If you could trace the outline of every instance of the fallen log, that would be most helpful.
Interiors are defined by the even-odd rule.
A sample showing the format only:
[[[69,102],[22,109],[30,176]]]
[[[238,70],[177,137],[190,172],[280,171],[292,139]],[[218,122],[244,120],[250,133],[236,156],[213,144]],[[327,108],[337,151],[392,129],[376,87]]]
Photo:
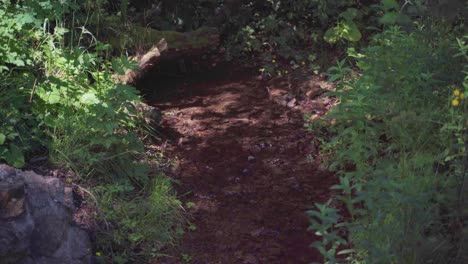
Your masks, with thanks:
[[[125,84],[134,84],[150,69],[156,64],[161,55],[161,53],[167,49],[167,43],[165,39],[161,39],[158,44],[153,47],[138,60],[137,69],[131,70],[127,70],[125,74],[122,79]]]
[[[178,59],[186,57],[190,57],[217,50],[219,43],[219,35],[216,28],[208,28],[204,27],[192,32],[183,33],[172,31],[160,31],[149,28],[145,28],[137,26],[126,33],[119,33],[118,36],[109,36],[107,40],[113,47],[122,47],[127,44],[127,49],[140,50],[145,49],[153,43],[151,47],[144,53],[140,52],[141,55],[137,55],[131,58],[137,62],[138,68],[134,70],[128,70],[121,80],[127,84],[134,84],[159,62],[163,52],[166,58],[171,58]]]

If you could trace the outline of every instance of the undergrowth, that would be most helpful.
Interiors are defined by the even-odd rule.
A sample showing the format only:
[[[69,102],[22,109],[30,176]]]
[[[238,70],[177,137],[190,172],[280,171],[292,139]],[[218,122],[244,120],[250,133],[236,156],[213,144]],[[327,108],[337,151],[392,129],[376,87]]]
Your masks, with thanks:
[[[407,27],[411,26],[411,17],[420,15],[424,1],[408,1],[402,6],[396,1],[392,0],[376,1],[336,0],[292,0],[286,1],[271,0],[267,1],[246,1],[239,5],[235,12],[230,12],[227,17],[226,22],[220,27],[222,31],[227,32],[226,45],[226,58],[239,58],[247,60],[251,64],[256,61],[261,74],[266,78],[287,75],[295,69],[302,68],[315,73],[330,65],[334,58],[343,56],[343,52],[347,47],[359,46],[367,41],[367,37],[378,31],[379,24],[397,24]]]
[[[83,26],[75,24],[74,16],[83,11],[77,1],[18,1],[0,0],[0,110],[0,160],[18,168],[25,166],[31,158],[46,155],[50,165],[71,170],[76,176],[71,183],[89,186],[103,214],[100,220],[108,227],[97,232],[98,243],[95,247],[104,254],[103,259],[117,263],[123,263],[143,261],[157,254],[166,246],[175,244],[175,240],[183,231],[180,205],[171,186],[171,182],[163,175],[151,172],[144,153],[144,147],[138,135],[144,133],[141,115],[134,106],[141,100],[136,88],[118,82],[116,75],[135,66],[124,56],[115,59],[108,57],[110,46],[97,41],[94,35]],[[87,10],[81,14],[92,16],[93,10]]]
[[[380,34],[373,36],[369,46],[358,52],[351,50],[349,61],[354,61],[357,68],[353,70],[344,60],[329,70],[330,79],[338,82],[336,90],[328,95],[337,97],[338,103],[323,121],[329,129],[331,137],[323,140],[321,153],[327,160],[329,169],[339,175],[339,183],[331,188],[339,193],[324,204],[316,204],[317,209],[308,211],[311,222],[310,230],[323,239],[311,245],[322,253],[325,263],[463,263],[463,250],[461,243],[463,197],[460,190],[467,175],[467,147],[468,110],[465,98],[468,94],[468,84],[465,77],[467,64],[466,49],[467,36],[461,37],[459,33],[442,23],[424,23],[417,29],[409,33],[396,26],[389,27]]]

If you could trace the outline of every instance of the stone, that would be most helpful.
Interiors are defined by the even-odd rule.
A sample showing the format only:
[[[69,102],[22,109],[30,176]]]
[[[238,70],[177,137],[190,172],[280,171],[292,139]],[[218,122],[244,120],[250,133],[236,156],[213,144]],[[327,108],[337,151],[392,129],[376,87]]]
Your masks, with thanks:
[[[0,259],[14,259],[17,257],[22,257],[26,255],[29,251],[30,242],[29,239],[33,231],[34,227],[34,222],[30,214],[26,212],[26,213],[15,219],[15,221],[5,220],[0,220]]]
[[[16,174],[16,170],[12,168],[2,164],[0,164],[0,219],[6,219],[16,217],[20,215],[24,212],[24,179]]]
[[[54,254],[53,257],[59,259],[67,260],[67,263],[73,259],[78,260],[85,260],[90,258],[90,247],[89,249],[90,241],[88,235],[85,231],[77,227],[72,227],[68,229],[63,242]]]
[[[24,181],[22,177],[16,176],[16,172],[12,171],[8,171],[4,170],[6,171],[1,172],[0,181],[0,219],[6,219],[16,217],[20,215],[24,212],[24,196],[25,192],[24,185]]]
[[[39,218],[35,219],[35,227],[33,232],[31,236],[31,244],[33,253],[37,255],[46,256],[51,256],[58,249],[62,242],[64,234],[69,224],[62,216],[59,216],[52,214],[48,215],[45,215]],[[44,243],[45,240],[48,243]]]
[[[26,264],[46,264],[63,263],[80,264],[91,263],[90,242],[88,234],[73,223],[72,219],[74,210],[72,189],[65,186],[58,178],[42,176],[30,171],[19,171],[0,163],[0,264],[11,264],[15,263]]]

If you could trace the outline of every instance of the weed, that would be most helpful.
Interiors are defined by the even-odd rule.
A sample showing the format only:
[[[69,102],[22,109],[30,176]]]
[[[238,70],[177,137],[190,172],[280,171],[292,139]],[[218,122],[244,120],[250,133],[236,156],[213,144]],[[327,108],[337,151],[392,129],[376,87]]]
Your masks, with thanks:
[[[457,234],[451,233],[449,226],[457,221],[457,192],[464,176],[462,160],[466,157],[465,143],[467,130],[465,102],[462,98],[463,76],[461,70],[464,61],[453,56],[457,53],[452,43],[456,38],[443,28],[438,28],[439,38],[430,40],[425,37],[431,34],[424,30],[406,33],[394,26],[375,36],[370,45],[362,51],[356,63],[361,73],[356,77],[348,75],[351,69],[342,61],[330,69],[331,80],[342,80],[336,91],[332,93],[340,102],[326,118],[337,122],[330,126],[332,138],[322,146],[322,154],[333,158],[329,160],[329,168],[338,174],[341,182],[331,188],[340,192],[333,198],[344,204],[349,214],[346,218],[337,216],[331,202],[317,206],[317,210],[307,212],[312,217],[311,229],[321,236],[322,240],[312,245],[322,253],[327,263],[362,261],[366,263],[420,263],[427,261],[451,260],[454,264],[458,258],[451,253],[457,245],[448,241],[457,240]],[[344,257],[336,258],[338,247],[349,247]],[[345,225],[349,233],[346,237],[336,232]],[[435,244],[446,244],[452,247],[440,247]]]
[[[147,258],[155,249],[160,250],[166,245],[174,244],[181,233],[183,216],[179,213],[180,202],[176,199],[169,180],[162,175],[151,175],[149,168],[145,163],[144,147],[138,135],[144,134],[142,120],[135,106],[141,99],[135,88],[117,82],[113,76],[135,66],[125,55],[109,61],[109,46],[98,42],[93,34],[80,25],[80,17],[89,15],[96,17],[105,1],[87,1],[84,15],[75,1],[16,1],[0,0],[0,122],[0,159],[20,169],[37,150],[46,147],[51,165],[72,169],[79,178],[74,183],[85,183],[93,186],[93,190],[99,198],[99,204],[111,229],[99,234],[101,260],[110,259],[117,263]],[[93,14],[88,13],[91,4],[97,4]],[[121,2],[122,11],[126,11],[127,0]]]

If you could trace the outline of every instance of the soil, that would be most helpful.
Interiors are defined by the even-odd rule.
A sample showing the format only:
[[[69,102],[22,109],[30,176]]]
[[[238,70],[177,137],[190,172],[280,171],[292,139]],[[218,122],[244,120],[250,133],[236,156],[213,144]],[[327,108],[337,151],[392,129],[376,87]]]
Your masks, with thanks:
[[[182,78],[144,80],[148,101],[163,112],[161,133],[168,139],[162,144],[164,154],[176,163],[170,176],[180,182],[179,193],[187,193],[182,198],[190,214],[191,231],[187,231],[182,240],[179,255],[161,262],[166,263],[197,263],[251,263],[302,263],[321,262],[319,254],[309,246],[317,237],[307,230],[309,222],[305,213],[316,202],[325,202],[330,196],[329,187],[336,182],[336,178],[320,166],[313,134],[304,127],[304,113],[311,112],[313,118],[320,118],[331,106],[333,102],[329,98],[321,96],[321,92],[330,89],[321,77],[304,75],[280,78],[268,82],[260,81],[252,73],[226,71],[226,68],[219,68],[201,76]],[[153,263],[162,263],[158,260]]]

